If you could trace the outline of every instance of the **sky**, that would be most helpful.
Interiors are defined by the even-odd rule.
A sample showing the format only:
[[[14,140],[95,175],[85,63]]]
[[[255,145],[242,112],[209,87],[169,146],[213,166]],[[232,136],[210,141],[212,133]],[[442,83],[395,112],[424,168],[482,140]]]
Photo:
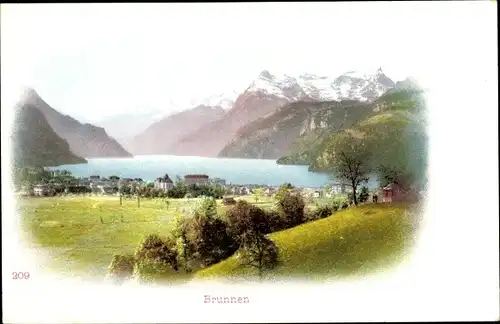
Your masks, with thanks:
[[[451,28],[462,28],[468,34],[467,24],[474,24],[470,3],[381,2],[365,3],[347,2],[333,3],[272,3],[126,4],[40,4],[2,5],[1,15],[2,69],[2,100],[12,102],[23,86],[31,86],[55,109],[75,117],[92,121],[112,115],[184,109],[193,98],[202,98],[234,90],[243,91],[264,68],[271,72],[299,75],[306,72],[321,75],[337,76],[349,70],[375,70],[380,67],[395,81],[411,76],[430,79],[442,68],[447,54],[454,49],[446,46],[447,34]],[[455,14],[443,21],[450,9]]]

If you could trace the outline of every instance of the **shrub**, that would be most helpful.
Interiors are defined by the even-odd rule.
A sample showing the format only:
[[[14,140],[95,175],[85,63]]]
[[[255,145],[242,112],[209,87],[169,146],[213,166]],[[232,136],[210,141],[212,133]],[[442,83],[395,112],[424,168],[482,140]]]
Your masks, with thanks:
[[[114,255],[112,260],[108,268],[108,276],[115,279],[117,283],[118,282],[122,282],[128,278],[132,277],[135,263],[135,259],[133,255]]]
[[[360,191],[358,195],[358,202],[362,203],[367,201],[369,196],[369,191],[367,187],[363,186]]]
[[[304,213],[305,203],[301,195],[288,192],[284,192],[282,197],[277,202],[279,214],[286,220],[287,227],[293,227],[303,223],[305,220]]]
[[[311,220],[315,220],[325,218],[330,216],[337,210],[337,206],[334,204],[330,204],[332,205],[324,205],[319,207],[310,213],[308,219]]]
[[[184,198],[187,193],[187,187],[181,182],[177,182],[173,187],[166,192],[167,197],[170,198]]]
[[[170,239],[165,239],[156,234],[151,234],[144,239],[136,250],[135,255],[136,262],[134,270],[134,274],[141,279],[155,279],[160,277],[169,272],[179,270],[179,266],[177,258],[177,253],[175,249],[175,242]]]
[[[241,265],[256,268],[261,279],[264,271],[273,269],[278,263],[278,248],[274,242],[261,233],[253,232],[247,232],[242,237],[242,245],[239,251],[238,256]]]
[[[162,261],[147,259],[141,259],[136,262],[134,269],[134,276],[142,281],[151,282],[161,279],[168,273],[171,271],[171,266],[167,263]]]
[[[349,206],[349,202],[347,198],[345,197],[335,197],[332,203],[335,206],[337,206],[337,210],[339,210],[347,208]]]

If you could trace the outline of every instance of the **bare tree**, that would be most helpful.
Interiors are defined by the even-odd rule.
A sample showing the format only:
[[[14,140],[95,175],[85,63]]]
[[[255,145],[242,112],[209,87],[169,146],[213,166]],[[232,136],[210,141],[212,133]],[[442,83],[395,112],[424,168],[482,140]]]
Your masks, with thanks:
[[[370,172],[371,152],[363,139],[363,135],[350,132],[348,131],[343,131],[335,136],[335,137],[328,147],[329,164],[334,175],[336,177],[343,181],[352,188],[353,200],[355,205],[357,205],[357,189],[359,185],[369,180],[368,176]]]

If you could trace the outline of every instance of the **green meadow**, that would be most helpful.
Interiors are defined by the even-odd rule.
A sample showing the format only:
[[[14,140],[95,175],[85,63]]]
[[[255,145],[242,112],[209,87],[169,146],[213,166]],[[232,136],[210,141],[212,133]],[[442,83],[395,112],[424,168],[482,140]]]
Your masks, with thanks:
[[[39,248],[51,254],[51,259],[49,264],[54,270],[77,276],[99,275],[105,275],[107,268],[114,254],[123,254],[132,253],[146,235],[156,233],[162,235],[167,233],[171,225],[171,221],[177,213],[186,214],[197,203],[197,198],[185,199],[169,199],[168,206],[162,199],[141,199],[139,205],[136,199],[122,199],[122,206],[118,197],[94,196],[96,197],[63,197],[19,198],[18,205],[21,216],[21,228],[26,239],[25,243],[28,247]],[[262,197],[256,202],[254,197],[243,198],[263,208],[272,208],[273,202],[272,198]],[[221,213],[226,207],[218,200],[218,208]]]
[[[42,198],[19,198],[18,203],[21,219],[21,228],[25,236],[25,245],[49,253],[47,266],[58,273],[80,277],[104,276],[113,255],[133,253],[144,236],[155,233],[166,236],[177,213],[186,214],[196,204],[197,199],[170,199],[168,205],[160,199],[141,199],[139,207],[136,199],[123,199],[122,206],[118,197],[46,197]],[[332,216],[268,235],[278,245],[280,264],[265,277],[305,276],[319,279],[361,273],[399,261],[403,258],[415,232],[414,212],[410,205],[368,204],[335,212]],[[195,278],[248,278],[255,275],[253,270],[238,266],[237,254],[219,263],[191,274]],[[262,208],[273,208],[274,202],[272,198],[247,196],[242,198]],[[307,209],[314,209],[317,204],[323,201],[311,201]],[[222,213],[226,207],[218,200],[218,209]]]
[[[267,279],[291,278],[326,279],[345,276],[360,275],[391,265],[403,260],[407,255],[413,241],[415,232],[415,215],[417,211],[406,205],[400,204],[368,204],[336,212],[330,217],[306,223],[290,229],[268,235],[277,244],[279,251],[279,265],[266,275]],[[248,279],[256,276],[256,271],[246,267],[239,266],[237,254],[225,260],[198,272],[194,277],[201,278]]]

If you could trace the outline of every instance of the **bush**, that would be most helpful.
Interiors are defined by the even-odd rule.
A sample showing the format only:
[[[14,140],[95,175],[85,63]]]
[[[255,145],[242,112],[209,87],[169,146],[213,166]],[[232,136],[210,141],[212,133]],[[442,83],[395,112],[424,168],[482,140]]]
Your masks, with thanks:
[[[347,208],[349,205],[348,198],[344,197],[335,197],[332,203],[332,205],[337,207],[337,210],[339,210]]]
[[[273,269],[278,263],[278,249],[275,243],[264,235],[256,232],[247,232],[242,237],[242,246],[238,254],[239,260],[241,265],[256,268],[261,279],[264,271]]]
[[[278,209],[280,214],[286,221],[288,228],[296,226],[303,223],[305,221],[305,217],[304,213],[305,203],[303,198],[300,194],[296,194],[289,192],[284,192],[281,198],[277,201]]]
[[[223,195],[226,193],[224,188],[220,186],[214,185],[209,185],[205,184],[201,185],[196,184],[192,184],[186,187],[186,192],[191,194],[191,197],[198,197],[202,196],[211,197],[217,199],[222,199]]]
[[[367,187],[363,186],[360,191],[358,195],[358,201],[359,203],[363,203],[367,201],[369,196],[369,191]]]
[[[108,276],[115,279],[118,282],[122,282],[132,277],[134,269],[135,263],[135,259],[133,255],[114,255],[112,260],[108,268]]]
[[[135,255],[136,262],[134,270],[134,274],[141,279],[156,279],[173,270],[176,272],[179,270],[179,266],[177,258],[177,253],[175,249],[175,242],[170,239],[165,239],[155,234],[147,236],[141,243],[136,250]]]
[[[331,216],[338,209],[336,205],[334,204],[330,204],[332,205],[326,205],[320,206],[316,209],[311,212],[308,216],[308,220],[315,220],[325,218]]]
[[[162,261],[147,259],[141,259],[136,262],[134,269],[134,276],[142,281],[151,282],[164,278],[167,273],[171,272],[171,266],[167,263]]]
[[[182,183],[181,182],[177,182],[173,187],[166,192],[167,197],[170,198],[184,198],[188,191],[187,192],[187,187]]]

